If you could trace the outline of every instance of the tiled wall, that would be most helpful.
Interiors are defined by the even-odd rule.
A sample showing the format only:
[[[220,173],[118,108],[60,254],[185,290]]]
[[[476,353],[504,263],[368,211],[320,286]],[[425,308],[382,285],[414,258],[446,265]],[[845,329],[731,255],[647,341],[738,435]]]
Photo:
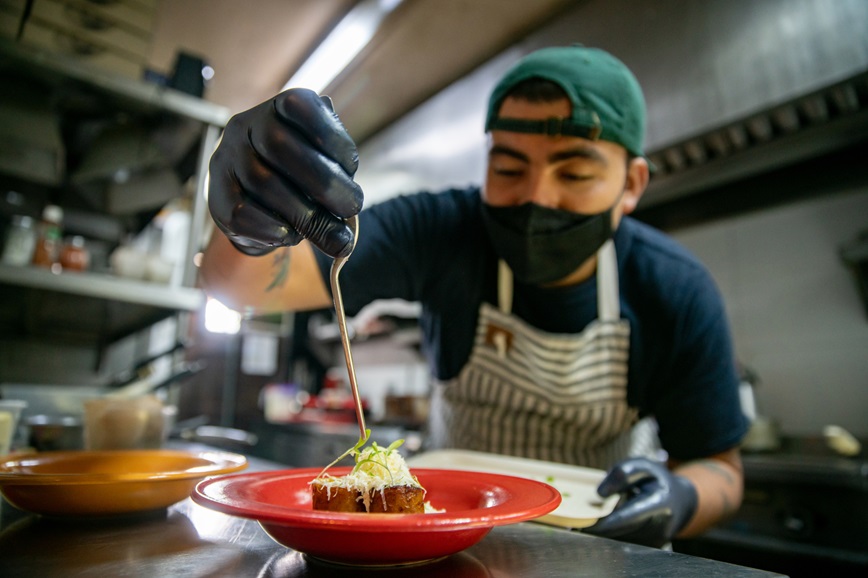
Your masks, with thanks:
[[[741,361],[756,372],[761,380],[755,392],[759,411],[777,420],[783,433],[794,435],[819,435],[824,425],[836,423],[862,438],[868,437],[868,316],[859,296],[856,280],[838,255],[841,246],[854,240],[861,231],[868,230],[868,189],[826,196],[679,231],[673,235],[697,255],[710,268],[724,296],[732,324],[737,353]]]

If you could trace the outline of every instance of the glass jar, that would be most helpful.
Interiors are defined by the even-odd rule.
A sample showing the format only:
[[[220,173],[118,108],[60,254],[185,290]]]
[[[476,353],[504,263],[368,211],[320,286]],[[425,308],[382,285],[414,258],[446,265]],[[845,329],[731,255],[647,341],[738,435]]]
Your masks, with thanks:
[[[15,215],[12,219],[6,237],[2,255],[2,262],[6,264],[15,265],[26,265],[31,262],[35,249],[37,238],[37,234],[34,222],[31,217],[23,215]]]
[[[65,242],[60,255],[60,263],[63,270],[80,271],[88,270],[90,258],[89,252],[85,247],[85,241],[83,237],[79,236],[73,236]]]
[[[32,264],[42,267],[51,268],[59,264],[62,245],[62,231],[61,227],[63,212],[60,207],[53,205],[47,205],[43,211],[42,220],[39,225],[37,241],[33,257]]]

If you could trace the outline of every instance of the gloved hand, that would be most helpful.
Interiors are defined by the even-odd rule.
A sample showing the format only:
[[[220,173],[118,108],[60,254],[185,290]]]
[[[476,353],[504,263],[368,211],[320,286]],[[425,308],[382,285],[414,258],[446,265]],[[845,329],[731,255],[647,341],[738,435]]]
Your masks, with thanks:
[[[209,207],[216,224],[238,249],[249,255],[262,255],[280,246],[295,245],[305,237],[330,256],[345,256],[352,248],[352,233],[343,220],[359,212],[363,202],[362,190],[352,179],[358,165],[358,153],[354,143],[327,101],[308,89],[290,89],[263,103],[230,119],[209,165]]]
[[[583,531],[596,535],[658,548],[664,546],[685,526],[696,510],[698,499],[696,490],[692,483],[685,478],[673,473],[663,464],[643,458],[631,458],[616,464],[606,475],[596,491],[603,497],[621,493],[621,499],[613,512]]]

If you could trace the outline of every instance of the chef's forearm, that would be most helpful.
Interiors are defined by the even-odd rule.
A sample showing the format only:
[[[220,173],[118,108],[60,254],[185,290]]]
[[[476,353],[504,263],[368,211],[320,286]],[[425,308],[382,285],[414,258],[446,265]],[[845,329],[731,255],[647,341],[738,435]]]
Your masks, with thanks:
[[[691,481],[697,489],[698,501],[696,512],[679,534],[679,537],[687,537],[696,535],[734,514],[741,505],[743,490],[743,470],[738,449],[734,449],[705,459],[686,462],[675,467],[675,472]]]
[[[307,310],[331,306],[331,299],[320,274],[311,246],[305,244],[290,248],[279,248],[266,255],[255,257],[247,256],[236,249],[225,236],[215,231],[204,254],[200,270],[200,278],[205,291],[228,307],[236,310],[263,313],[292,310]]]

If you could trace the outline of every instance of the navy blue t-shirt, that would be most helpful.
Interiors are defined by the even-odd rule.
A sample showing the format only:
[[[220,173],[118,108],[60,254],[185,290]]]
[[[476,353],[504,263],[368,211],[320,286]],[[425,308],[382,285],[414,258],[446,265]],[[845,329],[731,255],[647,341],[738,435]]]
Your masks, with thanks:
[[[665,234],[626,216],[614,235],[619,271],[621,314],[631,326],[627,401],[644,416],[653,415],[658,422],[660,441],[672,458],[683,460],[699,458],[737,446],[749,425],[740,408],[736,367],[728,323],[720,293],[704,265]],[[478,187],[396,197],[365,210],[360,216],[358,245],[340,274],[347,314],[352,315],[374,300],[397,298],[422,304],[423,349],[435,377],[443,381],[457,376],[471,353],[481,301],[496,305],[497,259],[484,231]],[[512,313],[545,332],[577,334],[597,317],[596,277],[572,287],[544,288],[515,283]],[[331,259],[316,251],[326,282]]]

